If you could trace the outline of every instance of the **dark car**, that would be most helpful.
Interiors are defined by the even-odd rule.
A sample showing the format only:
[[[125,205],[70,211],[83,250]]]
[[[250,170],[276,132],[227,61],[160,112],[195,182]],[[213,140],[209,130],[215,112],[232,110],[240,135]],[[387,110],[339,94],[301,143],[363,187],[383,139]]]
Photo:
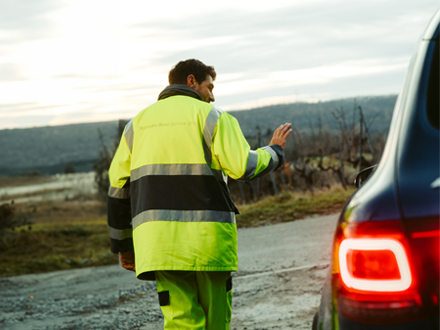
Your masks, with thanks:
[[[390,129],[382,159],[372,174],[348,200],[340,215],[334,238],[333,253],[330,270],[324,285],[320,307],[313,322],[313,329],[351,330],[390,329],[408,330],[413,329],[439,329],[439,189],[440,185],[439,170],[439,96],[439,31],[440,9],[434,16],[423,34],[411,61],[404,85],[396,102]]]

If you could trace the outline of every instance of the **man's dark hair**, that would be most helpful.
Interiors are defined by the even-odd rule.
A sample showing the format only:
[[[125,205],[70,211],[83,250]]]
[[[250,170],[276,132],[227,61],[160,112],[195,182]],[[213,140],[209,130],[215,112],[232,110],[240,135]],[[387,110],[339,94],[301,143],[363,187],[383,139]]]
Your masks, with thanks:
[[[216,73],[213,66],[208,66],[196,59],[189,59],[184,61],[181,61],[174,66],[169,73],[168,79],[170,84],[186,84],[188,75],[193,74],[195,78],[198,83],[202,83],[206,79],[207,75],[211,76],[214,81],[216,77]]]

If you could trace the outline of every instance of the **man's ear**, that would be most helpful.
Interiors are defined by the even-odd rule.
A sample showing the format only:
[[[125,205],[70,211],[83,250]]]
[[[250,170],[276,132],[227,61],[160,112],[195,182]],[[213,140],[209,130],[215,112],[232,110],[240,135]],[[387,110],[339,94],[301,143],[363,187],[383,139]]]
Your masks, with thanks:
[[[192,74],[191,74],[187,76],[187,86],[189,86],[189,87],[194,89],[198,84],[196,80],[194,75]]]

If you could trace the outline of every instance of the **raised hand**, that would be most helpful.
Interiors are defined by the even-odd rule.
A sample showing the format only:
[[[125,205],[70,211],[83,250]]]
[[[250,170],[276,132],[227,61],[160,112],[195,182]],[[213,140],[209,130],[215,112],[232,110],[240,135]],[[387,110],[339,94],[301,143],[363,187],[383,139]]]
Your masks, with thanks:
[[[288,137],[292,132],[291,126],[290,122],[280,126],[276,129],[270,142],[270,145],[276,144],[281,146],[284,150],[286,143],[286,141]]]

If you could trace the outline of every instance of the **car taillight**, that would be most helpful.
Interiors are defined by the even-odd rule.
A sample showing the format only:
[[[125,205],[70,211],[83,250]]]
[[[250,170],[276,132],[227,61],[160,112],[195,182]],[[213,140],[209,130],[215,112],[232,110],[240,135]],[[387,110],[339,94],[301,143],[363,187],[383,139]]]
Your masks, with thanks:
[[[404,248],[402,244],[396,240],[392,239],[378,238],[349,238],[342,241],[339,248],[339,261],[341,277],[345,285],[349,288],[366,291],[381,292],[394,292],[403,291],[409,288],[412,282],[412,278],[407,256]]]
[[[418,283],[413,273],[409,244],[400,220],[394,221],[342,223],[337,231],[334,260],[334,277],[338,310],[341,315],[350,320],[366,324],[385,324],[402,323],[414,320],[419,313],[421,306],[420,295],[417,290]]]

